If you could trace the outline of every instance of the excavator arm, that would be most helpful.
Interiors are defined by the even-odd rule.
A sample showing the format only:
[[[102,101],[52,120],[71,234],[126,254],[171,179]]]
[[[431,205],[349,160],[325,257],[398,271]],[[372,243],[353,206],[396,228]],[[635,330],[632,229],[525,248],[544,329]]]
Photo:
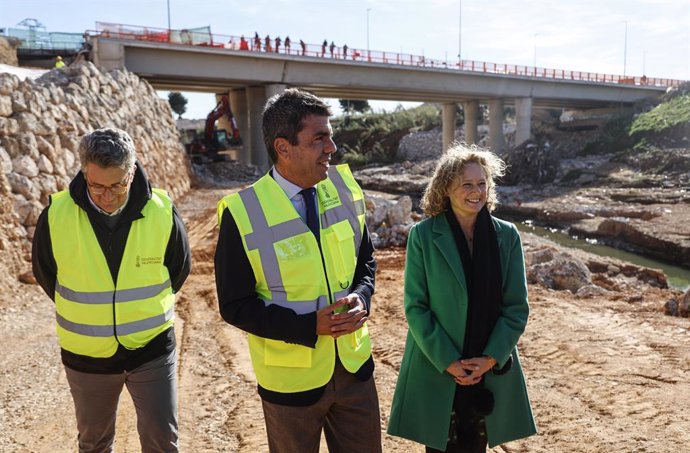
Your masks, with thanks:
[[[236,121],[230,106],[229,100],[227,95],[222,95],[216,106],[207,116],[205,127],[204,137],[207,144],[215,143],[215,122],[224,115],[226,115],[232,128],[231,137],[227,137],[231,140],[231,144],[239,144],[240,138],[239,130],[237,126]]]

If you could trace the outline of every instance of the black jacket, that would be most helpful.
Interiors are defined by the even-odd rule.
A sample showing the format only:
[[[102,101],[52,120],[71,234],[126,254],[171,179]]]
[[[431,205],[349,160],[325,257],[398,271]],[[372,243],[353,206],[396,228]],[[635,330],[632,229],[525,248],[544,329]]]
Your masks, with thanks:
[[[95,210],[88,199],[86,182],[82,172],[78,173],[69,185],[70,195],[76,204],[87,213],[90,222],[107,262],[113,281],[117,282],[117,276],[132,222],[143,218],[141,211],[151,197],[151,187],[145,172],[137,161],[135,174],[130,190],[129,199],[114,229],[110,229],[104,221],[104,215]],[[75,354],[62,349],[61,354],[64,365],[81,372],[111,374],[132,370],[145,363],[174,350],[176,338],[172,327],[154,338],[144,347],[134,350],[127,349],[120,345],[114,355],[108,358],[96,358]],[[54,300],[57,269],[52,247],[48,219],[48,206],[39,217],[33,238],[32,257],[33,272],[38,282],[49,297]],[[168,268],[173,292],[178,292],[188,275],[191,267],[191,253],[184,224],[177,210],[173,206],[173,227],[164,258],[164,265]]]
[[[245,331],[261,337],[298,344],[314,348],[317,341],[315,312],[299,315],[290,309],[273,304],[266,306],[255,291],[256,280],[235,221],[227,208],[222,215],[218,241],[215,256],[215,272],[220,314],[225,321]],[[376,261],[373,255],[374,248],[365,226],[362,238],[351,291],[358,294],[369,312],[375,284]],[[304,406],[318,402],[326,386],[304,392],[287,394],[270,391],[258,386],[259,393],[262,398],[272,403],[295,406]],[[370,357],[354,375],[363,381],[371,377],[374,369],[374,360]]]

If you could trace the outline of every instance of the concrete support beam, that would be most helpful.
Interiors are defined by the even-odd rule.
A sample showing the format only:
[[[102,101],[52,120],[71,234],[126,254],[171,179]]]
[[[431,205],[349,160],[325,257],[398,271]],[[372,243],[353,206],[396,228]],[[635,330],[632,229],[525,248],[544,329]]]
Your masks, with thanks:
[[[445,153],[455,139],[456,108],[456,103],[443,103],[442,122],[442,152]]]
[[[499,154],[503,152],[504,144],[503,126],[504,116],[504,101],[500,99],[489,100],[489,145],[492,152]]]
[[[470,145],[478,143],[478,130],[479,102],[477,101],[467,101],[463,103],[464,121],[464,128],[465,142]]]
[[[233,89],[228,93],[231,107],[238,127],[240,131],[240,135],[243,143],[238,157],[238,161],[245,164],[250,164],[251,162],[250,145],[249,147],[250,138],[249,124],[246,89]]]
[[[122,44],[100,40],[96,36],[93,40],[93,46],[90,58],[92,58],[94,64],[107,70],[121,69],[125,69],[125,50]]]
[[[268,170],[271,164],[263,141],[262,128],[262,113],[264,105],[266,101],[266,90],[264,86],[251,86],[246,88],[249,126],[249,130],[248,137],[249,141],[250,163],[257,166],[262,170]]]
[[[515,145],[517,147],[525,141],[531,138],[531,127],[532,105],[532,98],[518,98],[515,100],[516,114],[516,122]]]

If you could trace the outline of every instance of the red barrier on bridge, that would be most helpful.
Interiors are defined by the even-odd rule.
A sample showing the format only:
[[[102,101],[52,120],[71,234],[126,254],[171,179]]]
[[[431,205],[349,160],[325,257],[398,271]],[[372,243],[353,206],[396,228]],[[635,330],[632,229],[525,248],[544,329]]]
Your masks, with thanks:
[[[503,75],[511,75],[538,78],[563,79],[586,82],[665,87],[677,86],[685,81],[674,79],[615,75],[586,72],[493,63],[471,60],[462,60],[455,62],[436,59],[428,59],[423,56],[391,52],[367,50],[337,46],[332,49],[322,44],[306,44],[303,50],[298,42],[293,41],[290,48],[273,46],[274,41],[272,38],[267,52],[312,58],[325,58],[358,62],[404,66],[415,66],[428,68],[445,69]],[[194,45],[226,49],[233,51],[266,53],[265,38],[260,38],[261,44],[257,50],[252,45],[254,37],[245,38],[250,44],[248,49],[240,49],[241,36],[211,34],[209,28],[170,30],[128,25],[104,23],[97,22],[97,30],[88,32],[97,36],[185,45]]]

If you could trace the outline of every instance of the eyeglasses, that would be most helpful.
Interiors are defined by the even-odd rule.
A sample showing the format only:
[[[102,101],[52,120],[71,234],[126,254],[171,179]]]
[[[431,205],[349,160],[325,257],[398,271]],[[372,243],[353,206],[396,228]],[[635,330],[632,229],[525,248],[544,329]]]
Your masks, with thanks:
[[[100,185],[95,185],[89,182],[87,177],[85,178],[89,189],[92,194],[100,196],[105,194],[106,191],[110,191],[111,194],[117,196],[122,195],[128,191],[130,182],[132,178],[132,174],[128,174],[121,182],[108,187]]]

